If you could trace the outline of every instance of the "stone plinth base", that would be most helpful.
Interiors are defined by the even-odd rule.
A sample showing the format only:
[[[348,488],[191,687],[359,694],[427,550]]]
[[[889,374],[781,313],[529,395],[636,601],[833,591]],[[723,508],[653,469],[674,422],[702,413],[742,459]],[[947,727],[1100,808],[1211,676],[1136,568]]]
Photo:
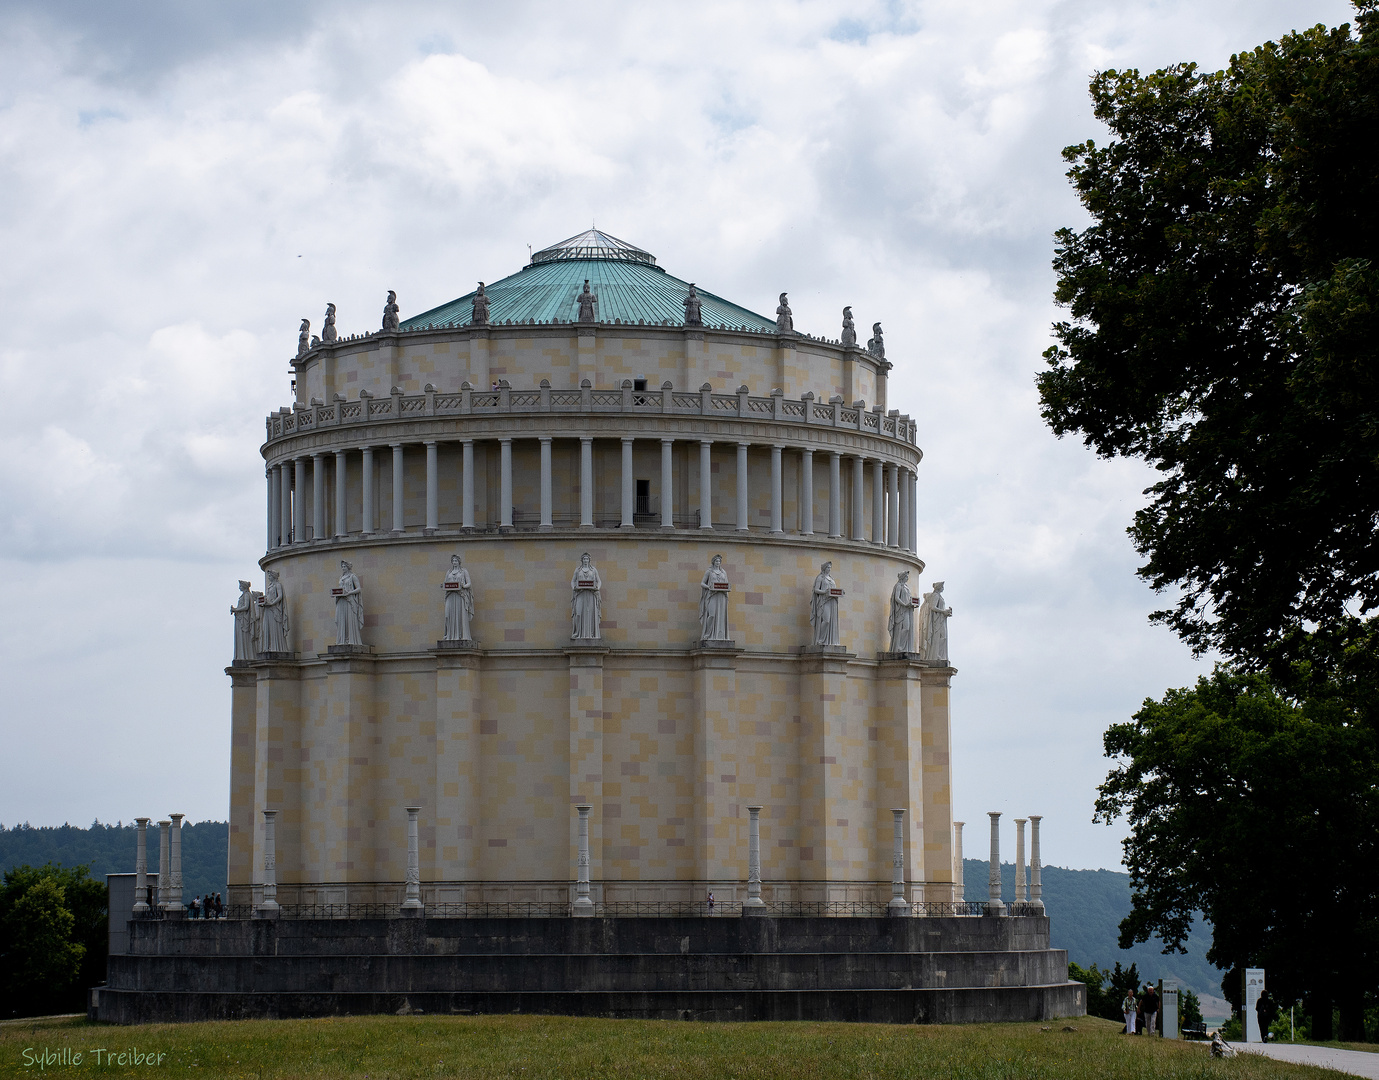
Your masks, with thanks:
[[[439,639],[436,644],[436,651],[477,651],[480,647],[476,639]]]
[[[365,645],[330,645],[326,654],[321,654],[329,657],[352,656],[365,656],[373,654],[372,647]]]
[[[852,658],[855,654],[850,653],[847,646],[841,645],[808,645],[799,647],[799,654],[809,656],[831,656],[845,658]]]
[[[896,1023],[1026,1021],[1085,1014],[1084,985],[1066,980],[1067,953],[1048,948],[1048,918],[779,918],[767,914],[757,917],[626,918],[237,920],[130,923],[128,953],[109,957],[108,984],[96,993],[95,1019],[116,1023],[405,1012],[454,1014],[530,1012],[621,1017],[721,1020],[841,1020]]]

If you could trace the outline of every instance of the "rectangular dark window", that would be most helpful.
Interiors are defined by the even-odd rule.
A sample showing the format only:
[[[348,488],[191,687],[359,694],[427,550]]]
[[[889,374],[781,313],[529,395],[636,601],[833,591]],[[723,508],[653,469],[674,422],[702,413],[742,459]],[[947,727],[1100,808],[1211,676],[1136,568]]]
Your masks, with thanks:
[[[650,505],[650,484],[649,480],[637,479],[635,483],[635,514],[646,515],[652,513]]]

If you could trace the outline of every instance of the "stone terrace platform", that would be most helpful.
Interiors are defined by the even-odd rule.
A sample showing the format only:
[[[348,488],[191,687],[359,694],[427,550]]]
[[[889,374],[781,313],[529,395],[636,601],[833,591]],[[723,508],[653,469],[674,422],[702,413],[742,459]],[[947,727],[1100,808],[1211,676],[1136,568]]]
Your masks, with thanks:
[[[1024,1021],[1085,1014],[1084,986],[1067,980],[1067,952],[1050,949],[1047,917],[832,918],[702,917],[651,918],[543,918],[131,921],[127,953],[110,955],[108,985],[94,992],[93,1019],[116,1023],[419,1012],[444,1014],[519,1013],[695,1020],[838,1020],[901,1023]]]

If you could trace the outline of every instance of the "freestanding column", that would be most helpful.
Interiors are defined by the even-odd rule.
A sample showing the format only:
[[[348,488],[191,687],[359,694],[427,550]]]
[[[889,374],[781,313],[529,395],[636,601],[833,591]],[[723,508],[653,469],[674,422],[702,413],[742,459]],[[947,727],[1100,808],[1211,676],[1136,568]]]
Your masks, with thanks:
[[[474,439],[467,439],[462,441],[462,528],[466,531],[473,531],[475,527],[474,512]]]
[[[748,880],[748,894],[742,905],[743,915],[763,913],[766,906],[761,897],[761,878],[759,816],[762,806],[748,806],[749,819]]]
[[[674,529],[673,504],[673,461],[672,457],[673,439],[661,439],[661,446],[661,529]]]
[[[165,910],[171,913],[181,913],[185,911],[182,899],[183,882],[181,864],[181,823],[185,815],[178,813],[171,814],[170,843],[170,876],[168,900]]]
[[[700,528],[708,530],[713,529],[712,508],[711,461],[712,440],[701,440],[700,447]]]
[[[146,817],[135,818],[137,830],[135,901],[133,908],[134,913],[143,913],[149,910],[147,899],[147,826],[150,819]]]
[[[159,865],[157,883],[158,893],[156,903],[157,908],[161,910],[166,908],[170,887],[170,830],[171,822],[167,820],[158,821],[159,829]]]
[[[543,436],[539,441],[540,445],[540,530],[547,531],[553,530],[552,504],[552,438]]]
[[[912,553],[917,553],[917,475],[913,472],[907,472],[907,481],[910,494],[909,503],[909,519],[907,528],[908,548]]]
[[[512,455],[512,440],[509,438],[499,439],[500,447],[500,531],[511,531],[513,527]]]
[[[1025,900],[1025,831],[1026,819],[1018,818],[1014,819],[1016,826],[1016,861],[1014,902],[1021,905]]]
[[[290,464],[285,463],[276,467],[279,477],[280,512],[279,517],[279,546],[286,546],[291,542],[292,519],[292,468]]]
[[[737,531],[748,531],[750,526],[749,516],[748,479],[748,444],[740,441],[737,445],[737,488],[736,492],[737,508]]]
[[[898,493],[899,505],[899,546],[905,550],[911,550],[910,525],[910,470],[901,468],[899,472],[899,489]]]
[[[272,914],[279,911],[280,907],[276,899],[276,861],[275,826],[276,810],[263,810],[264,825],[263,884],[262,900],[257,909],[258,914]]]
[[[375,475],[373,449],[371,446],[362,446],[361,451],[361,510],[362,514],[361,535],[368,536],[375,531],[377,522],[376,517],[374,487]]]
[[[589,844],[589,814],[592,807],[586,803],[575,806],[579,816],[578,835],[577,878],[577,895],[572,907],[572,914],[577,917],[592,917],[594,913],[594,905],[590,897]]]
[[[989,897],[986,907],[986,915],[1003,916],[1007,911],[1001,899],[1001,887],[999,841],[999,821],[1001,814],[997,812],[989,812],[990,825]]]
[[[865,538],[864,531],[864,479],[865,473],[864,459],[860,456],[855,456],[853,460],[853,485],[851,539],[862,542]]]
[[[420,914],[423,908],[420,898],[418,816],[420,807],[410,806],[405,808],[408,817],[407,830],[407,859],[406,866],[405,899],[401,906],[404,913],[410,915]]]
[[[771,520],[771,533],[777,535],[783,533],[782,452],[783,448],[779,445],[773,445],[771,449],[771,504],[770,508]]]
[[[312,455],[312,492],[313,516],[312,540],[325,540],[326,534],[325,493],[326,489],[324,461],[324,453]]]
[[[346,513],[347,501],[347,451],[341,450],[335,453],[334,471],[335,475],[335,521],[334,536],[343,537],[347,535],[347,517]]]
[[[910,913],[910,906],[905,897],[904,826],[905,808],[893,808],[893,858],[892,897],[888,905],[888,915],[907,917]]]
[[[892,463],[887,466],[887,509],[888,513],[887,534],[887,546],[893,548],[899,547],[899,502],[898,487],[899,481],[898,466]]]
[[[830,452],[828,537],[832,539],[842,537],[841,510],[841,452]]]
[[[1037,913],[1043,913],[1045,909],[1042,899],[1040,835],[1040,823],[1042,819],[1042,815],[1030,815],[1029,819],[1031,828],[1031,861],[1030,908]]]
[[[964,900],[964,883],[963,830],[965,823],[961,821],[953,821],[954,834],[953,847],[953,879],[955,886],[955,901],[960,902]]]
[[[633,438],[623,438],[621,442],[622,448],[621,473],[621,486],[622,502],[620,527],[626,529],[634,528],[635,494],[633,471]]]
[[[392,463],[392,491],[393,517],[392,530],[396,533],[404,532],[404,466],[403,447],[401,443],[390,444]]]
[[[437,533],[439,527],[438,518],[438,447],[436,441],[429,441],[425,443],[426,455],[426,520],[425,531],[429,534]]]
[[[800,534],[805,535],[813,535],[814,509],[813,450],[805,448],[802,452],[801,473]]]
[[[877,460],[873,464],[872,534],[871,543],[878,545],[885,545],[885,520],[886,516],[884,462]]]
[[[306,506],[305,501],[307,466],[307,457],[295,458],[295,480],[292,504],[293,543],[305,543],[307,539]]]
[[[581,437],[581,482],[580,487],[581,509],[581,528],[593,528],[593,486],[592,437]]]
[[[276,532],[274,519],[276,510],[276,501],[274,469],[270,467],[266,469],[267,498],[266,515],[266,527],[267,533],[266,550],[272,550],[276,545]]]

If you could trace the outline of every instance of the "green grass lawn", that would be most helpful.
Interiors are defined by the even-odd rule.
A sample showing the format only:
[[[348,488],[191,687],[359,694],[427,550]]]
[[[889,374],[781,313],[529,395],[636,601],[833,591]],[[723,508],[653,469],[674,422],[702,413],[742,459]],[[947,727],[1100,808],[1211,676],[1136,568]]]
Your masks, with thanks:
[[[1120,1036],[1118,1024],[1090,1018],[1035,1024],[948,1026],[905,1026],[802,1023],[710,1024],[514,1015],[474,1017],[373,1017],[118,1027],[87,1024],[83,1019],[16,1021],[0,1024],[0,1076],[109,1074],[169,1077],[344,1077],[374,1080],[451,1076],[485,1078],[617,1078],[783,1078],[811,1080],[838,1078],[1083,1078],[1097,1080],[1215,1077],[1250,1078],[1319,1077],[1336,1074],[1245,1055],[1231,1061],[1211,1061],[1205,1045]],[[158,1064],[108,1063],[108,1053],[135,1050],[141,1055],[164,1055]],[[26,1065],[25,1050],[33,1057],[44,1050],[73,1064]]]

